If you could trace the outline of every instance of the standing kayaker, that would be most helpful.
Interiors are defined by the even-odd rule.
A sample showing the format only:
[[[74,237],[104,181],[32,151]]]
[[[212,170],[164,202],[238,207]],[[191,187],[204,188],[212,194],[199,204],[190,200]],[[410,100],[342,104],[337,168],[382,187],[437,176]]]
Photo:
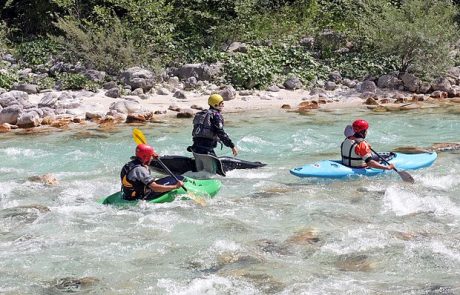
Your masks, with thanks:
[[[135,200],[139,199],[150,200],[160,197],[164,193],[183,186],[183,182],[179,180],[178,183],[173,177],[169,177],[169,179],[161,179],[161,183],[153,178],[148,167],[149,164],[153,157],[157,158],[158,156],[152,147],[146,144],[139,144],[136,148],[134,159],[123,166],[120,175],[121,179],[123,200]]]
[[[380,169],[387,170],[391,170],[395,168],[394,163],[387,166],[381,164],[377,161],[373,159],[370,145],[365,139],[369,125],[367,121],[360,119],[357,120],[355,120],[351,126],[354,133],[352,135],[349,128],[344,130],[344,134],[347,138],[342,142],[341,147],[341,151],[342,163],[348,167],[359,168],[367,167]]]
[[[231,149],[234,156],[238,155],[238,150],[228,135],[224,130],[224,119],[221,113],[224,106],[224,101],[222,96],[218,94],[211,94],[208,100],[209,109],[198,112],[195,116],[193,122],[193,129],[192,133],[193,139],[193,145],[188,147],[187,150],[198,154],[208,154],[216,156],[214,149],[219,141]]]

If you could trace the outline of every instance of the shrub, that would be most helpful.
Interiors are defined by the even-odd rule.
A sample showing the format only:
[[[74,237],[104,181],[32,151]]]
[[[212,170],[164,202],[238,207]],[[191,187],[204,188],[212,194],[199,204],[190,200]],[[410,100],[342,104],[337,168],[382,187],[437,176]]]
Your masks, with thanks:
[[[95,82],[88,79],[88,78],[81,74],[75,73],[61,73],[63,74],[59,74],[57,78],[60,83],[61,87],[61,90],[79,90],[84,89],[92,91],[95,91],[101,85],[99,85]]]
[[[11,89],[11,88],[13,84],[14,83],[18,81],[18,76],[15,74],[5,71],[1,70],[3,71],[0,71],[0,88],[9,89],[7,90]]]
[[[21,61],[25,63],[29,66],[34,66],[47,63],[47,62],[52,60],[52,58],[62,50],[58,43],[46,38],[43,38],[34,40],[20,43],[16,47],[16,53],[18,57]]]
[[[374,50],[383,56],[394,55],[400,60],[398,68],[402,73],[409,70],[423,75],[438,74],[447,68],[453,62],[449,52],[458,38],[458,29],[454,19],[458,12],[457,7],[447,0],[408,0],[394,5],[386,1],[375,1],[374,7],[370,7],[361,19],[361,30],[358,34],[364,36],[366,42],[369,46],[368,50]]]

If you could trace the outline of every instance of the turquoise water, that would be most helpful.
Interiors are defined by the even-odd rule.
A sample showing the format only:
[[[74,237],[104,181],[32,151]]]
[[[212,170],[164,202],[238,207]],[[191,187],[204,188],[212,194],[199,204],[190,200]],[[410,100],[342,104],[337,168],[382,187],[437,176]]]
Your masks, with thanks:
[[[373,113],[366,111],[319,111],[303,116],[282,111],[226,114],[226,129],[238,146],[241,159],[261,161],[269,165],[258,170],[231,170],[225,178],[217,176],[223,183],[222,191],[204,207],[188,200],[164,204],[144,204],[130,209],[119,209],[98,204],[97,200],[119,189],[119,170],[132,154],[135,147],[131,136],[132,126],[121,126],[109,131],[93,128],[29,135],[0,134],[0,294],[52,294],[77,290],[86,294],[460,294],[460,221],[460,152],[442,152],[433,167],[411,172],[417,182],[413,185],[402,182],[397,174],[342,181],[299,179],[289,174],[290,168],[318,160],[337,159],[345,125],[358,117],[367,119],[371,125],[368,139],[375,150],[384,151],[407,145],[427,147],[436,142],[460,142],[460,114],[446,108],[393,113]],[[191,121],[172,120],[165,123],[152,124],[140,127],[159,154],[190,155],[184,150],[190,143]],[[30,177],[48,173],[57,178],[58,184],[51,186],[29,180]],[[225,147],[217,154],[230,156],[230,150]],[[80,284],[67,278],[80,279]]]

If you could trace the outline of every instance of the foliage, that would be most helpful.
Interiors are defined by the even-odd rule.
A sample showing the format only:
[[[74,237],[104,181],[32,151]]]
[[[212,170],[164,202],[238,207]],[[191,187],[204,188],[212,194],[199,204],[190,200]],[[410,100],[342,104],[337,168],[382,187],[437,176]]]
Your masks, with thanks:
[[[5,71],[0,71],[0,88],[9,89],[11,89],[12,85],[16,82],[18,81],[18,76],[15,74]]]
[[[449,54],[452,47],[458,38],[458,29],[453,19],[458,13],[457,9],[449,0],[408,0],[401,2],[400,6],[383,1],[374,3],[363,17],[360,26],[362,30],[358,33],[363,36],[369,46],[368,51],[374,50],[383,55],[393,55],[398,57],[399,61],[398,69],[402,72],[409,71],[426,75],[443,72],[453,61]]]
[[[99,85],[93,81],[89,80],[88,78],[81,74],[77,73],[62,73],[57,76],[58,82],[59,80],[61,87],[59,87],[63,90],[79,90],[84,89],[92,91],[94,91],[101,85]]]
[[[5,22],[1,21],[0,22],[0,55],[1,55],[7,50],[9,43],[9,41],[7,37],[9,29],[8,28]]]
[[[75,58],[84,60],[91,66],[115,74],[121,69],[129,66],[136,65],[153,66],[166,54],[171,43],[171,34],[173,26],[168,19],[169,7],[164,0],[140,0],[136,1],[122,0],[108,0],[95,4],[89,10],[86,4],[81,3],[81,7],[75,8],[75,3],[63,0],[53,0],[72,15],[60,18],[55,24],[63,33],[65,37],[57,38],[61,44],[65,45]],[[80,14],[75,13],[81,8],[85,11],[84,18],[79,18]]]
[[[4,5],[0,5],[0,12],[2,13],[2,17],[11,28],[16,28],[15,34],[10,36],[16,38],[18,42],[23,38],[27,38],[38,35],[43,36],[48,33],[53,32],[54,28],[52,22],[56,13],[59,13],[58,7],[51,0],[7,0]]]
[[[29,66],[34,66],[47,63],[53,59],[51,58],[59,53],[62,50],[58,43],[54,42],[50,39],[46,38],[42,38],[31,41],[23,42],[16,46],[16,53],[18,57],[21,61],[25,63]]]
[[[368,75],[377,76],[388,73],[393,72],[397,70],[398,60],[396,56],[383,56],[370,52],[371,53],[363,52],[351,53],[340,55],[326,59],[324,62],[332,69],[339,71],[343,77],[354,79],[361,79]]]
[[[123,27],[119,21],[114,21],[113,26],[109,29],[105,29],[88,25],[87,29],[82,29],[79,25],[77,20],[69,18],[67,19],[61,19],[57,22],[57,26],[65,32],[66,36],[53,39],[63,45],[69,53],[72,63],[80,60],[84,61],[85,65],[90,68],[95,68],[106,71],[111,74],[117,74],[119,70],[134,65],[141,63],[142,54],[136,50],[132,40],[127,39]]]
[[[281,82],[284,78],[294,75],[298,77],[305,83],[313,79],[318,75],[325,76],[327,73],[327,69],[317,62],[310,52],[299,46],[281,46],[272,47],[252,46],[247,54],[237,54],[228,56],[224,66],[224,70],[227,82],[231,83],[237,87],[242,88],[262,88],[274,82]]]

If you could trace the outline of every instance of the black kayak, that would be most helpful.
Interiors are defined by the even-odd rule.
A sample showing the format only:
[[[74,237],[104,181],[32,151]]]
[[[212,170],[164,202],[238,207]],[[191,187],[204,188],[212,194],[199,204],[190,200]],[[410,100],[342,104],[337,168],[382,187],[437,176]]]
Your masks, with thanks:
[[[226,172],[231,170],[238,169],[253,169],[265,166],[265,163],[248,161],[226,156],[220,157],[215,157],[208,155],[200,155],[207,157],[211,159],[215,162],[215,173],[224,176]],[[166,155],[159,158],[174,174],[178,174],[180,175],[190,171],[195,172],[206,170],[201,164],[196,164],[195,158],[183,156],[175,155]],[[151,160],[150,167],[156,171],[164,174],[168,174],[163,168],[159,162],[155,160]]]

